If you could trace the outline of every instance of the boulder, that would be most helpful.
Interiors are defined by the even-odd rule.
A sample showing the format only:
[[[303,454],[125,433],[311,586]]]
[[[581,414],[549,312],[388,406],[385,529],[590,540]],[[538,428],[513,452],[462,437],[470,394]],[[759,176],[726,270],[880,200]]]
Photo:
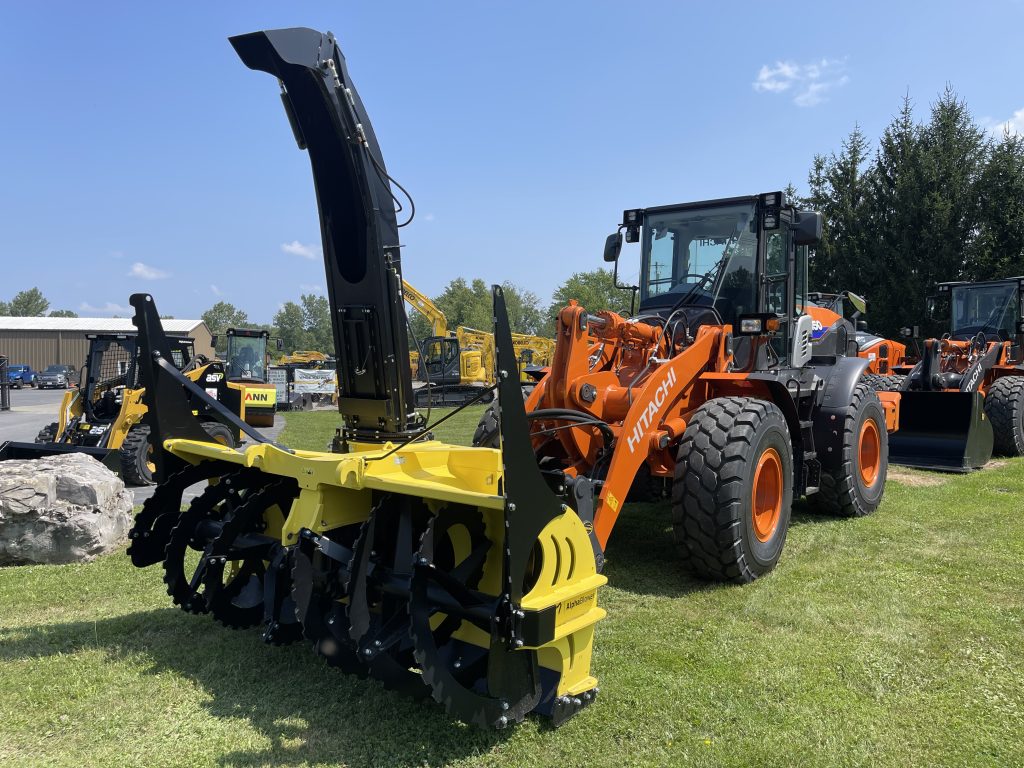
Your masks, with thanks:
[[[133,497],[119,478],[100,462],[84,454],[67,454],[31,460],[0,461],[0,565],[37,563],[48,564],[83,562],[116,549],[126,536],[132,521]]]

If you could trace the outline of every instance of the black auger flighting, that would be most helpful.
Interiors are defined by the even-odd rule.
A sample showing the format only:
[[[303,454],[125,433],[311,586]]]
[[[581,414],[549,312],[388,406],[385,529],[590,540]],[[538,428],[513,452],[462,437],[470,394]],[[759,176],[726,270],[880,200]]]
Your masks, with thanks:
[[[505,727],[536,711],[560,723],[593,701],[597,682],[589,671],[595,623],[605,615],[597,605],[597,589],[607,581],[598,574],[588,530],[577,514],[554,495],[538,470],[527,429],[511,333],[501,288],[494,288],[501,449],[455,446],[434,441],[413,405],[401,281],[398,235],[391,185],[374,134],[333,36],[305,28],[247,34],[230,40],[246,65],[278,77],[287,114],[299,146],[309,153],[318,200],[338,367],[342,429],[332,452],[297,451],[267,441],[223,408],[216,418],[249,435],[251,444],[239,451],[208,440],[193,422],[193,402],[207,397],[200,386],[187,387],[173,368],[161,362],[166,344],[152,296],[133,295],[159,486],[137,517],[129,553],[137,566],[162,562],[169,595],[187,612],[206,613],[230,627],[262,626],[265,641],[277,644],[305,638],[332,667],[381,680],[386,687],[415,696],[432,696],[457,718],[486,727]],[[188,485],[210,482],[182,513],[181,500]]]

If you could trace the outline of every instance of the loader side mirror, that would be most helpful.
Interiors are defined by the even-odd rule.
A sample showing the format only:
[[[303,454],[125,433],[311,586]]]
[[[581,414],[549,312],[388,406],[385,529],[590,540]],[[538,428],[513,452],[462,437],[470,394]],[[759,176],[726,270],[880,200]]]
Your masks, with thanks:
[[[279,352],[284,350],[284,346],[283,339],[277,337],[276,342],[276,348]]]
[[[847,292],[847,297],[850,302],[859,313],[867,313],[867,301],[862,297],[852,292]]]
[[[821,240],[823,229],[823,217],[820,212],[812,211],[798,211],[796,221],[794,228],[795,244],[811,246],[817,244]]]
[[[216,347],[218,343],[219,338],[219,334],[215,334],[211,335],[211,345],[212,347]]]
[[[926,297],[926,317],[930,320],[944,320],[949,312],[949,293],[942,295],[934,295]]]
[[[900,335],[905,338],[912,339],[919,338],[920,335],[919,326],[914,326],[912,327],[904,327],[900,328]]]
[[[620,231],[607,236],[605,244],[603,258],[605,262],[612,263],[617,262],[621,253],[622,243],[622,235]]]

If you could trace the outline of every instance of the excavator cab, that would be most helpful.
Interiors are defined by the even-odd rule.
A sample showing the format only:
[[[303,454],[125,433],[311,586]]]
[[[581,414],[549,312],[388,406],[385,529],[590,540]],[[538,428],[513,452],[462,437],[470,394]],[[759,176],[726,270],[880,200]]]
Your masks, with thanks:
[[[459,384],[461,380],[460,375],[460,347],[457,337],[430,337],[424,342],[423,351],[420,358],[421,362],[420,375],[421,380],[437,385]]]

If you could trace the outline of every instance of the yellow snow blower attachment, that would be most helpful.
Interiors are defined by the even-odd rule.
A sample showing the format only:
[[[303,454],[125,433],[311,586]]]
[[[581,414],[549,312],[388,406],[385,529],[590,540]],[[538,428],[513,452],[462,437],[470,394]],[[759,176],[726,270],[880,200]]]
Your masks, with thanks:
[[[302,28],[253,33],[230,39],[245,64],[275,75],[296,140],[309,153],[318,201],[337,362],[341,424],[331,452],[294,450],[269,441],[186,379],[168,362],[169,346],[151,295],[132,295],[158,487],[137,516],[128,553],[138,567],[161,563],[169,595],[186,612],[207,613],[229,627],[262,626],[264,640],[274,644],[305,640],[333,666],[380,679],[387,687],[418,696],[431,695],[458,719],[488,727],[505,727],[536,711],[560,723],[593,701],[598,688],[590,668],[595,623],[604,616],[596,595],[606,579],[598,574],[590,525],[555,495],[532,451],[503,293],[494,287],[497,392],[502,408],[499,448],[473,448],[439,443],[414,407],[402,293],[401,257],[392,189],[374,133],[333,36]],[[251,444],[236,450],[211,441],[195,417],[188,398],[202,400],[222,422],[247,434]],[[181,511],[184,490],[206,482],[203,492]]]

